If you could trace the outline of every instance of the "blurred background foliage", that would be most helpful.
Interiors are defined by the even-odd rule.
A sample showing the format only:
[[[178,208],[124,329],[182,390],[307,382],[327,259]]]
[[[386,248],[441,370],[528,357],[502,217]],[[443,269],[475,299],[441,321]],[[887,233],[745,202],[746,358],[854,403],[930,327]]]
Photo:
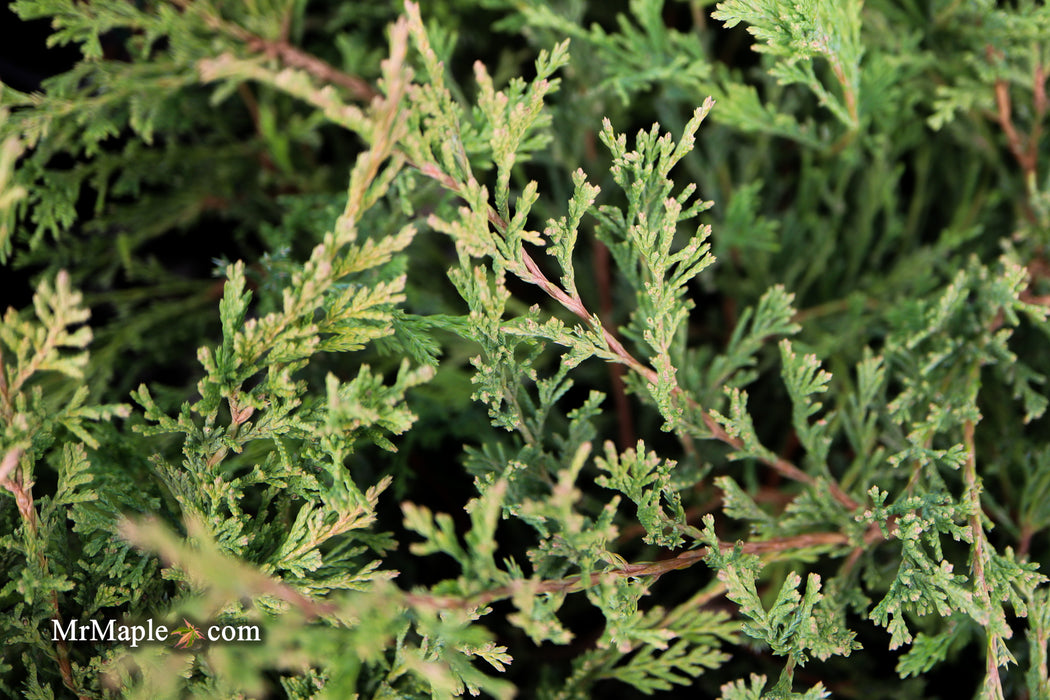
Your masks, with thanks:
[[[786,391],[772,367],[781,361],[773,342],[755,349],[752,368],[717,365],[748,309],[776,284],[795,295],[796,347],[824,359],[838,393],[855,394],[854,368],[868,348],[893,356],[894,334],[921,327],[933,312],[928,305],[961,272],[1006,256],[1028,271],[1021,299],[1045,307],[1050,296],[1050,169],[1046,165],[1046,74],[1050,13],[1033,1],[898,0],[777,2],[426,0],[420,9],[457,99],[474,103],[474,61],[484,62],[497,86],[531,74],[537,54],[569,37],[572,60],[559,74],[545,137],[511,175],[513,192],[535,179],[543,185],[530,217],[534,226],[563,215],[579,167],[618,205],[608,151],[598,140],[603,117],[629,135],[654,123],[676,135],[709,94],[717,102],[674,178],[698,185],[718,262],[692,283],[686,349],[676,358],[679,384],[708,408],[729,412],[723,386],[746,384],[762,443],[789,460],[802,454]],[[18,134],[24,147],[13,181],[25,196],[0,214],[3,306],[27,307],[36,283],[66,269],[90,310],[94,339],[82,382],[94,404],[121,404],[143,382],[163,410],[174,415],[199,378],[196,348],[221,341],[218,307],[227,263],[243,259],[255,317],[280,308],[282,291],[345,206],[347,174],[366,144],[310,106],[267,84],[245,82],[201,83],[195,61],[227,51],[247,57],[270,52],[279,65],[311,56],[332,67],[336,88],[348,102],[365,103],[375,92],[390,25],[403,10],[398,3],[309,0],[211,3],[223,24],[180,21],[193,2],[104,4],[22,0],[3,10],[0,69],[9,114],[0,135]],[[396,503],[406,499],[452,515],[459,532],[470,526],[463,506],[474,494],[471,481],[508,439],[471,395],[475,343],[438,328],[417,348],[406,330],[353,353],[324,353],[301,373],[311,390],[322,396],[327,373],[349,378],[364,363],[391,376],[406,357],[440,356],[435,376],[409,394],[417,421],[393,454],[364,444],[354,458],[360,484],[393,476],[392,497],[377,506],[382,527],[407,538]],[[992,541],[1047,565],[1050,462],[1046,457],[1047,419],[1038,408],[1047,361],[1045,328],[1021,324],[1000,370],[1011,377],[983,385],[978,439]],[[450,220],[461,201],[418,173],[406,169],[358,225],[362,236],[379,240],[396,232],[407,218],[421,226],[407,253],[376,269],[374,281],[407,271],[405,315],[457,317],[467,311],[445,272],[457,257],[450,240],[425,227],[429,214]],[[578,406],[593,388],[609,394],[595,436],[629,448],[639,436],[682,465],[682,504],[691,523],[720,506],[722,493],[706,475],[724,474],[725,445],[697,443],[694,453],[660,430],[664,418],[638,397],[638,382],[595,360],[581,364],[565,406]],[[961,641],[944,652],[949,660],[925,676],[898,681],[884,631],[851,612],[851,623],[869,654],[831,661],[818,677],[839,697],[950,697],[945,688],[976,688],[982,678],[979,651]],[[570,661],[591,647],[603,628],[595,609],[569,602],[562,619],[577,635],[569,647],[532,646],[510,624],[493,630],[501,642],[518,650],[506,676],[529,698],[571,673]],[[610,327],[628,327],[634,294],[587,221],[575,255],[579,293]],[[132,476],[142,492],[120,496],[131,509],[178,511],[150,477],[145,455],[158,452],[176,460],[182,447],[177,439],[122,436],[106,455],[114,485]],[[760,668],[773,677],[779,667],[765,650],[741,642],[727,667],[684,693],[714,696],[722,683]],[[387,556],[402,588],[433,584],[455,573],[450,565],[400,551]],[[778,511],[788,497],[778,476],[748,461],[736,479],[762,508]],[[685,600],[710,577],[696,571],[655,583],[652,595],[664,605]],[[828,461],[847,489],[860,481],[855,450],[839,438]],[[530,535],[519,523],[500,524],[501,554],[524,557]],[[491,185],[480,113],[463,151]],[[628,560],[658,558],[627,524],[619,552]],[[545,300],[537,289],[511,280],[513,315]],[[120,604],[145,607],[165,593],[143,589]],[[621,696],[625,686],[606,680],[591,692]],[[556,353],[544,352],[535,363],[545,373],[554,372]],[[587,470],[585,499],[606,499]],[[748,526],[726,524],[722,538],[748,537]],[[56,382],[42,384],[53,398],[76,388]],[[901,358],[898,376],[924,376]],[[250,450],[229,465],[234,472],[252,462]],[[554,412],[551,425],[568,426],[568,416]]]

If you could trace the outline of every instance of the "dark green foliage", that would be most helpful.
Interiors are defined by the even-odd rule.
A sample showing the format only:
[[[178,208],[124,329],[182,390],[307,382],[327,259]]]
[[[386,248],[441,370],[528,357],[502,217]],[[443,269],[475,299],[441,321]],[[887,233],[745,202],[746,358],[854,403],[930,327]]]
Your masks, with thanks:
[[[18,0],[19,17],[51,21],[51,44],[75,47],[81,59],[33,92],[0,92],[0,262],[5,280],[29,281],[0,324],[0,695],[36,698],[287,697],[291,698],[618,697],[631,693],[750,699],[848,697],[1048,698],[1050,449],[1047,444],[1050,317],[1050,178],[1044,141],[1050,11],[1040,2],[861,0],[632,0],[625,4],[453,0],[401,6],[304,0],[134,2]],[[54,628],[108,621],[166,624],[172,636],[154,643],[56,638]],[[261,630],[258,642],[223,643],[200,633],[214,624]]]

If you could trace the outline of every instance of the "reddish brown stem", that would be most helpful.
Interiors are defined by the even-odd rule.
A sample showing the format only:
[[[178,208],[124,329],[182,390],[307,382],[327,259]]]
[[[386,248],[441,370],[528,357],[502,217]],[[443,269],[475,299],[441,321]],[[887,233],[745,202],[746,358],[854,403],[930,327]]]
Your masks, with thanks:
[[[502,599],[511,597],[519,590],[524,589],[534,594],[553,593],[570,593],[584,590],[590,583],[585,576],[577,575],[562,579],[542,581],[538,583],[523,581],[489,590],[470,597],[436,596],[420,593],[406,594],[406,601],[415,606],[440,609],[467,609],[480,607]],[[604,576],[640,578],[644,576],[656,579],[669,572],[691,567],[706,557],[710,550],[706,547],[685,552],[673,558],[661,561],[636,563],[590,575],[592,579]],[[744,552],[754,554],[769,554],[811,547],[849,545],[849,539],[844,533],[826,532],[771,539],[758,542],[746,542],[741,545]],[[720,550],[726,552],[733,550],[736,544],[722,541],[719,545]]]
[[[1021,528],[1018,544],[1017,553],[1018,557],[1022,558],[1027,556],[1030,549],[1032,539],[1036,531],[1031,525],[1026,523]]]
[[[1009,148],[1015,159],[1021,167],[1026,177],[1034,175],[1036,169],[1035,156],[1025,145],[1022,137],[1017,130],[1012,119],[1012,110],[1008,86],[1005,80],[996,78],[995,89],[998,121],[1007,138]]]
[[[366,81],[358,77],[341,71],[324,61],[295,47],[284,41],[271,41],[253,35],[247,42],[252,49],[278,59],[288,66],[301,69],[322,81],[335,84],[347,89],[354,98],[366,102],[370,102],[381,94]]]
[[[856,124],[858,120],[858,111],[856,95],[854,89],[848,82],[841,64],[838,60],[833,60],[831,64],[833,72],[841,87],[846,101],[847,111],[852,121]]]
[[[1030,138],[1029,149],[1032,159],[1035,160],[1038,156],[1038,150],[1042,127],[1042,122],[1047,112],[1046,76],[1043,65],[1039,61],[1033,71],[1033,99],[1035,115]]]
[[[1026,181],[1036,176],[1038,168],[1038,152],[1042,129],[1042,121],[1047,111],[1046,79],[1045,70],[1041,62],[1037,62],[1033,70],[1033,98],[1034,116],[1032,126],[1027,138],[1021,135],[1013,122],[1011,101],[1009,93],[1009,85],[1004,78],[996,78],[994,86],[997,110],[996,119],[1007,138],[1009,149],[1025,175]],[[998,53],[989,45],[986,49],[986,55],[990,61],[999,57]]]
[[[783,458],[776,457],[761,460],[782,475],[792,480],[811,485],[816,483],[817,479]],[[701,412],[704,422],[714,438],[737,449],[743,448],[743,442],[739,439],[729,435],[718,421],[707,412]],[[849,510],[855,510],[860,504],[843,491],[836,481],[829,481],[829,489],[833,497],[841,504]],[[690,403],[698,409],[701,408],[687,397]]]
[[[221,32],[242,41],[252,50],[279,60],[288,66],[304,70],[320,80],[346,88],[355,99],[370,102],[380,94],[374,87],[360,77],[352,75],[338,69],[314,55],[306,53],[287,42],[286,38],[290,27],[290,15],[282,23],[280,38],[276,40],[268,39],[256,35],[238,25],[228,22],[221,17],[205,11],[202,16],[208,25]],[[185,11],[195,11],[196,9],[190,0],[172,0]]]

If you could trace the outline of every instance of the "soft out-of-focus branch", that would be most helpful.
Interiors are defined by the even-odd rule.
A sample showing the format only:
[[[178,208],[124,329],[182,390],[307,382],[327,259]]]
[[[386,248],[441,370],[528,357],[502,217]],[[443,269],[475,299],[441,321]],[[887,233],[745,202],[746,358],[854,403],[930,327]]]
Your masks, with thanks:
[[[4,483],[13,472],[17,465],[23,453],[22,448],[13,448],[8,450],[0,464],[0,483]]]
[[[1013,121],[1011,100],[1008,82],[1003,78],[996,78],[994,86],[996,105],[996,118],[1007,139],[1010,150],[1025,176],[1026,182],[1037,176],[1039,145],[1042,133],[1042,123],[1047,114],[1048,106],[1046,87],[1047,76],[1043,64],[1037,61],[1032,74],[1033,104],[1032,122],[1028,135],[1021,135]],[[989,62],[999,57],[994,47],[988,46],[985,51]]]
[[[206,541],[204,527],[191,521],[187,524],[191,535],[206,543],[199,548],[193,548],[184,543],[172,532],[156,520],[148,519],[139,521],[123,520],[118,527],[120,534],[134,545],[157,554],[166,565],[179,567],[193,580],[204,586],[212,586],[217,602],[223,605],[248,593],[255,596],[271,596],[287,603],[309,618],[317,618],[335,613],[339,607],[333,603],[311,599],[292,587],[228,556],[223,555],[212,543]],[[217,572],[224,572],[219,580],[213,575]]]
[[[325,61],[290,44],[287,39],[289,16],[282,22],[281,35],[279,39],[268,39],[257,35],[212,13],[202,12],[189,0],[174,0],[174,3],[186,11],[200,12],[205,22],[212,28],[226,35],[242,42],[251,50],[281,61],[285,66],[304,70],[316,78],[326,83],[337,85],[347,90],[354,99],[369,102],[381,94],[368,81],[340,70]]]

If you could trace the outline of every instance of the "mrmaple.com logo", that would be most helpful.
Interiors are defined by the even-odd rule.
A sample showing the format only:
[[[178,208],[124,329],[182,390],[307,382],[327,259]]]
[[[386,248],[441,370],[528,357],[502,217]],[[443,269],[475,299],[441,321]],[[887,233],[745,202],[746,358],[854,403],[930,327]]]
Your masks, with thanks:
[[[261,631],[259,625],[217,625],[195,625],[184,618],[182,626],[168,630],[168,626],[155,624],[152,618],[139,625],[118,624],[113,619],[103,622],[93,619],[88,622],[51,620],[51,641],[56,642],[96,642],[125,643],[134,648],[144,642],[166,642],[172,639],[175,647],[188,649],[194,647],[197,642],[261,642]]]

